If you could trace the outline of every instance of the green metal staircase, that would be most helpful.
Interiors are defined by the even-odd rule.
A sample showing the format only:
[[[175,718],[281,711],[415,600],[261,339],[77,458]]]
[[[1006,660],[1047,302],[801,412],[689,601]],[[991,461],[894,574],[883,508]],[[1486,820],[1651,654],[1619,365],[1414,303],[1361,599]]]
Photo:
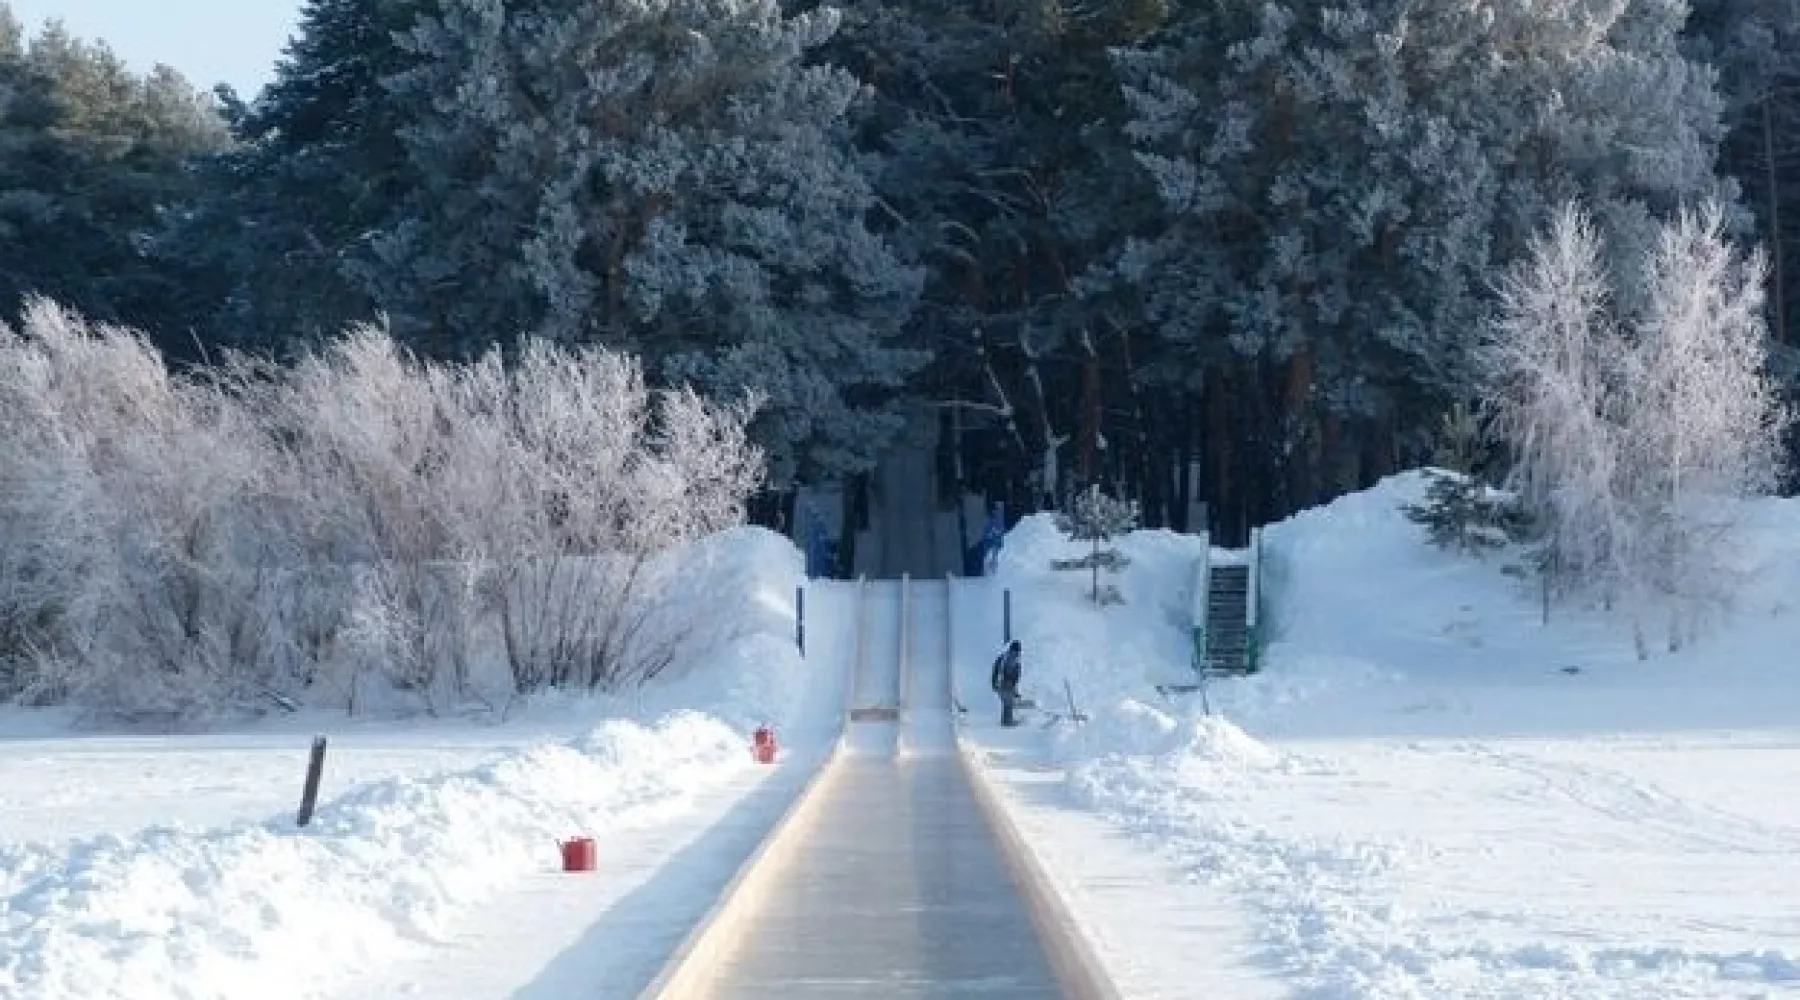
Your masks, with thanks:
[[[1262,636],[1259,619],[1261,588],[1261,528],[1253,529],[1248,549],[1231,550],[1214,557],[1208,534],[1202,536],[1206,542],[1197,566],[1193,590],[1193,664],[1196,672],[1208,676],[1244,675],[1256,672],[1260,666]]]

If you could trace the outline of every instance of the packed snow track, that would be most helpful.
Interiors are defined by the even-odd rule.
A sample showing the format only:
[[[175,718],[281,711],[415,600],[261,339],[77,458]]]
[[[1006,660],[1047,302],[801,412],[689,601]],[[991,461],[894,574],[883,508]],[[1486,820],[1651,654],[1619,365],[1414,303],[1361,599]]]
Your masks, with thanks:
[[[1093,998],[1113,996],[1033,859],[1006,818],[978,763],[958,751],[951,705],[950,587],[944,582],[901,582],[859,583],[856,645],[843,738],[781,821],[645,994],[645,1000],[789,998]]]

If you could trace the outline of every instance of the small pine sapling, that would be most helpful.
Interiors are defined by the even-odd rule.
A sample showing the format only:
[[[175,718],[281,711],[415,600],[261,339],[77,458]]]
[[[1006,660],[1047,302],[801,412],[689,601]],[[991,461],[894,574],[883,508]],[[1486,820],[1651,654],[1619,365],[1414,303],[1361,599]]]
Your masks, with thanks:
[[[1426,471],[1428,482],[1425,503],[1404,505],[1402,510],[1409,519],[1425,527],[1434,546],[1462,553],[1479,554],[1520,540],[1527,528],[1520,504],[1485,485],[1473,471],[1486,461],[1488,448],[1478,417],[1468,407],[1458,404],[1445,415],[1435,456],[1437,467]]]
[[[1474,476],[1434,468],[1426,473],[1429,480],[1424,503],[1405,505],[1402,509],[1409,519],[1425,527],[1433,545],[1461,553],[1478,555],[1520,540],[1525,527],[1522,512],[1514,501],[1495,491]]]
[[[1057,528],[1072,541],[1088,541],[1091,545],[1090,554],[1078,559],[1053,561],[1052,568],[1060,570],[1089,569],[1092,575],[1091,598],[1096,604],[1117,603],[1122,601],[1116,587],[1109,585],[1103,592],[1099,580],[1100,570],[1116,573],[1129,564],[1129,559],[1115,549],[1102,547],[1115,537],[1136,528],[1140,516],[1138,503],[1106,496],[1095,484],[1074,498],[1069,509],[1057,514]]]

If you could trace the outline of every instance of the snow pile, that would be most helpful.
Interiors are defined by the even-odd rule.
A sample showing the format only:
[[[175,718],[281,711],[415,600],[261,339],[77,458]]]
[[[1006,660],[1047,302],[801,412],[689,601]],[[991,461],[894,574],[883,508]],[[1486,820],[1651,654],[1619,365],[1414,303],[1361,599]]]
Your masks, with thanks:
[[[1518,556],[1501,552],[1478,560],[1433,548],[1400,508],[1423,498],[1426,477],[1409,472],[1268,527],[1264,537],[1272,633],[1266,676],[1225,685],[1221,697],[1230,714],[1274,732],[1456,734],[1476,724],[1516,733],[1599,733],[1703,726],[1710,717],[1731,728],[1790,725],[1800,707],[1800,685],[1790,678],[1794,595],[1800,592],[1800,502],[1772,499],[1742,504],[1735,537],[1717,556],[1733,575],[1733,598],[1700,619],[1699,640],[1673,653],[1663,647],[1660,620],[1638,621],[1652,639],[1647,660],[1638,660],[1631,616],[1570,602],[1551,605],[1547,622],[1535,583],[1508,571]]]
[[[1421,473],[1406,473],[1269,527],[1265,533],[1265,565],[1272,594],[1275,640],[1270,659],[1291,670],[1296,661],[1317,657],[1369,660],[1385,668],[1443,671],[1466,667],[1494,670],[1606,666],[1635,661],[1629,617],[1589,606],[1553,604],[1546,625],[1536,584],[1506,570],[1520,562],[1516,554],[1498,553],[1480,559],[1442,551],[1423,543],[1423,529],[1406,518],[1401,505],[1422,502],[1427,481]],[[1771,637],[1769,626],[1793,609],[1800,576],[1800,502],[1770,499],[1740,504],[1734,538],[1719,554],[1735,585],[1730,601],[1706,617],[1700,643],[1673,656],[1653,643],[1651,663],[1727,661],[1759,670],[1777,662],[1766,656],[1744,665],[1737,655]],[[1647,631],[1660,640],[1659,622],[1646,621]],[[1734,655],[1721,658],[1721,644]]]
[[[1112,545],[1131,562],[1121,574],[1103,574],[1102,584],[1115,583],[1124,603],[1102,607],[1089,600],[1090,572],[1051,570],[1052,561],[1087,556],[1089,545],[1070,541],[1057,530],[1053,515],[1041,514],[1022,519],[1009,533],[1000,554],[997,577],[1013,593],[1014,633],[1024,644],[1025,666],[1020,692],[1042,704],[1064,704],[1066,680],[1084,711],[1142,695],[1149,685],[1190,683],[1188,623],[1193,572],[1202,546],[1197,538],[1168,531],[1136,531],[1116,539]]]
[[[746,731],[766,722],[787,730],[815,720],[804,717],[810,685],[795,645],[795,590],[805,583],[804,557],[787,538],[762,528],[740,527],[711,536],[681,551],[685,564],[667,604],[680,615],[655,624],[669,630],[688,629],[698,640],[684,643],[685,648],[706,650],[704,657],[673,664],[652,682],[599,701],[606,714],[627,714],[639,718],[696,706]],[[592,712],[590,697],[548,691],[534,698],[530,709],[541,712],[561,700]]]
[[[59,847],[24,845],[0,848],[0,942],[0,995],[46,999],[279,996],[283,987],[308,980],[326,964],[376,953],[410,936],[430,937],[447,912],[476,902],[505,884],[554,860],[558,841],[583,830],[604,831],[649,822],[685,808],[693,792],[746,765],[743,735],[711,718],[684,713],[650,726],[610,721],[579,742],[513,754],[468,772],[374,783],[324,807],[305,833],[280,820],[204,833],[152,829],[130,838],[106,836]]]
[[[1185,621],[1197,540],[1146,531],[1120,541],[1135,562],[1118,580],[1125,604],[1100,610],[1086,601],[1081,581],[1048,571],[1048,561],[1071,553],[1039,517],[1009,536],[1001,569],[1038,697],[1058,706],[1065,677],[1084,700],[1090,724],[1050,728],[1047,752],[1064,763],[1069,799],[1141,838],[1251,920],[1263,973],[1304,994],[1341,1000],[1579,997],[1589,1000],[1800,996],[1800,933],[1791,902],[1800,892],[1800,871],[1784,862],[1800,839],[1800,809],[1778,794],[1800,770],[1800,678],[1791,673],[1792,595],[1800,592],[1800,502],[1766,501],[1745,506],[1738,547],[1720,554],[1740,575],[1738,597],[1693,647],[1637,660],[1628,623],[1592,608],[1554,606],[1548,625],[1529,583],[1504,572],[1505,555],[1476,560],[1432,549],[1399,508],[1423,495],[1423,477],[1409,473],[1268,528],[1264,555],[1275,632],[1263,675],[1209,683],[1210,716],[1197,694],[1159,694],[1153,685],[1192,680]]]
[[[530,874],[555,867],[558,842],[576,834],[596,835],[604,859],[608,834],[666,821],[692,808],[696,797],[751,768],[746,727],[765,720],[803,722],[804,665],[792,646],[791,601],[800,561],[790,545],[768,532],[744,528],[707,541],[691,580],[697,607],[732,620],[734,638],[705,662],[674,664],[645,692],[614,700],[613,709],[643,713],[654,721],[609,720],[576,740],[506,753],[469,770],[370,782],[322,805],[307,830],[296,830],[289,816],[201,831],[165,827],[54,843],[0,843],[0,996],[43,1000],[135,1000],[297,996],[336,967],[377,959],[411,939],[434,938],[453,914]]]

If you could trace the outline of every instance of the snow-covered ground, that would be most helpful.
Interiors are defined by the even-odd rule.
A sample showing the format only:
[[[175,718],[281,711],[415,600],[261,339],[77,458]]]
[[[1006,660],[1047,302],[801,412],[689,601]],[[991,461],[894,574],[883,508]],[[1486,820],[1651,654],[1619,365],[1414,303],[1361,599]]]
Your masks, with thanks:
[[[1277,636],[1262,676],[1212,685],[1209,716],[1195,694],[1158,695],[1155,685],[1191,682],[1186,628],[1197,540],[1161,531],[1133,534],[1118,608],[1087,604],[1085,576],[1047,568],[1070,551],[1046,518],[1030,518],[1010,533],[998,580],[956,581],[949,604],[958,698],[1025,834],[1052,868],[1127,997],[1339,1000],[1800,998],[1800,684],[1791,656],[1800,579],[1800,503],[1762,503],[1748,511],[1744,598],[1694,649],[1638,662],[1623,623],[1563,609],[1543,626],[1534,600],[1497,566],[1435,552],[1396,508],[1421,488],[1410,475],[1270,528],[1267,537]],[[0,998],[7,1000],[209,1000],[213,998],[535,1000],[635,995],[791,799],[840,719],[847,646],[851,584],[809,589],[809,657],[793,652],[791,615],[800,557],[785,540],[747,529],[716,540],[707,613],[742,615],[734,642],[628,700],[532,705],[507,724],[444,720],[378,723],[312,716],[201,736],[75,735],[64,718],[36,711],[0,714]],[[1000,642],[1001,588],[1011,589],[1034,724],[1001,731],[986,674]],[[291,822],[309,736],[333,735],[323,806],[305,832]],[[557,841],[580,832],[598,837],[600,871],[575,877],[556,872]],[[771,770],[749,762],[748,729],[775,721],[790,752]],[[1044,724],[1072,695],[1091,722]]]
[[[359,785],[385,779],[470,768],[499,753],[573,735],[594,717],[592,708],[535,713],[527,719],[503,725],[437,720],[397,723],[347,719],[339,713],[312,713],[231,731],[182,736],[105,734],[70,736],[73,724],[46,725],[62,713],[0,711],[0,792],[0,841],[61,841],[104,834],[126,835],[148,826],[168,825],[203,829],[293,813],[298,804],[312,735],[325,734],[330,739],[321,797],[328,800]]]
[[[709,541],[707,614],[736,616],[733,640],[628,699],[531,706],[508,724],[436,721],[381,724],[313,716],[236,732],[188,736],[75,736],[59,716],[13,711],[0,720],[0,998],[26,1000],[282,997],[340,999],[407,996],[462,998],[632,995],[698,917],[798,787],[830,733],[842,696],[836,635],[825,630],[803,661],[793,647],[793,593],[801,578],[798,553],[778,536],[748,528]],[[311,827],[292,824],[309,738],[315,730],[332,733],[324,796]],[[599,872],[570,876],[557,872],[559,841],[579,833],[599,840]],[[751,763],[748,730],[766,720],[780,727],[788,753],[775,769]],[[835,594],[828,588],[813,598],[822,620],[832,620]]]
[[[1092,722],[1004,732],[994,727],[984,673],[997,643],[994,584],[965,584],[978,638],[961,641],[958,664],[976,738],[989,747],[1018,815],[1131,997],[1477,998],[1800,997],[1800,739],[1800,676],[1793,670],[1794,602],[1800,591],[1800,503],[1769,501],[1750,509],[1741,566],[1749,582],[1743,600],[1696,648],[1639,662],[1621,622],[1560,610],[1542,626],[1535,601],[1497,567],[1433,551],[1396,508],[1421,490],[1409,475],[1274,526],[1267,532],[1279,630],[1262,677],[1214,684],[1209,718],[1194,695],[1159,696],[1152,687],[1186,670],[1185,618],[1195,540],[1145,531],[1125,541],[1124,607],[1083,607],[1085,578],[1049,571],[1049,559],[1070,554],[1045,518],[1026,521],[1008,539],[999,583],[1014,590],[1015,630],[1026,644],[1028,693],[1050,708],[1063,702],[1066,677]]]

